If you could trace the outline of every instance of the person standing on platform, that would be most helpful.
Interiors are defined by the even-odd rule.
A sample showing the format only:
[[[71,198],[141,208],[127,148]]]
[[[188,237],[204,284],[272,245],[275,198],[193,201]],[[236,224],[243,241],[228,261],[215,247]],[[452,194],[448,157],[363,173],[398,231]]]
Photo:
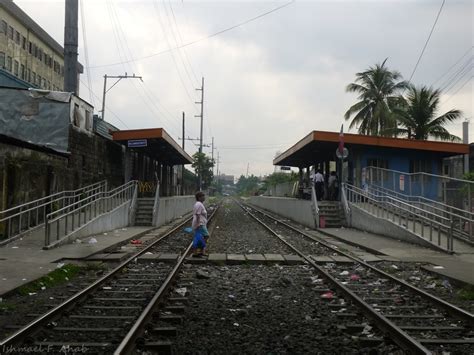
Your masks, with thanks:
[[[206,256],[205,252],[208,236],[209,238],[209,233],[207,229],[207,212],[205,207],[203,203],[205,200],[205,195],[201,190],[195,194],[196,202],[193,208],[193,218],[192,222],[193,238],[193,256]]]
[[[332,171],[328,180],[329,199],[332,200],[337,200],[338,194],[338,181],[337,176],[335,171]]]
[[[314,182],[316,194],[316,197],[318,201],[322,200],[324,193],[324,177],[319,169],[316,173],[314,176]]]

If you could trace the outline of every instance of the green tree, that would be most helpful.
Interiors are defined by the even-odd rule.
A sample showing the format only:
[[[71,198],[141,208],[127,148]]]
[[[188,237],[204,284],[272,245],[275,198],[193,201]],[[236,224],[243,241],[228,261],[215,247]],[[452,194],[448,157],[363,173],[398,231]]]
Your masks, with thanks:
[[[246,177],[243,175],[241,175],[237,182],[236,187],[238,193],[241,194],[248,195],[252,195],[259,190],[261,184],[260,183],[260,179],[257,177],[253,175]]]
[[[202,180],[202,188],[207,189],[211,184],[213,178],[213,174],[212,169],[214,165],[214,161],[208,157],[203,153],[196,152],[193,156],[193,160],[192,167],[194,168],[196,175],[201,176]]]
[[[350,124],[350,128],[357,127],[360,134],[373,135],[391,135],[387,129],[396,128],[396,120],[392,111],[399,103],[401,99],[399,95],[409,84],[405,81],[400,81],[402,77],[399,72],[390,70],[385,66],[387,59],[385,59],[382,64],[378,64],[363,72],[357,73],[355,82],[350,84],[346,87],[346,91],[359,94],[358,98],[360,101],[351,106],[344,115],[345,119],[348,120],[354,115]]]
[[[403,135],[410,139],[425,140],[431,137],[437,139],[449,141],[460,141],[460,138],[449,133],[444,126],[453,121],[460,118],[463,113],[459,110],[451,110],[439,116],[437,114],[440,99],[441,91],[423,86],[418,88],[413,85],[410,85],[407,95],[399,107],[394,110],[396,115],[399,127],[386,130],[396,135]]]
[[[281,183],[298,181],[298,176],[299,175],[294,172],[289,173],[291,174],[278,172],[277,173],[273,173],[267,176],[265,180],[266,187],[267,186],[274,186]]]

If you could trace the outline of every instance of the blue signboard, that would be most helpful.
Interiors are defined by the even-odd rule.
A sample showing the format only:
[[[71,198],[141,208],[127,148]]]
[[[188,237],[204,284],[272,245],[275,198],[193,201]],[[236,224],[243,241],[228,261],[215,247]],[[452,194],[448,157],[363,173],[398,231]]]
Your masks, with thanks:
[[[137,140],[128,140],[128,147],[146,147],[147,145],[147,139],[141,139]]]

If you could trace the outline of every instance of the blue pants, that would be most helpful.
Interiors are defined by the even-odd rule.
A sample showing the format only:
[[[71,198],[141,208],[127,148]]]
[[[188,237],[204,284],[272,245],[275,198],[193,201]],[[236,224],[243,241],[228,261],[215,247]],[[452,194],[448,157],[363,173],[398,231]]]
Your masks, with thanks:
[[[200,226],[195,230],[193,238],[193,248],[196,249],[204,249],[206,246],[206,240],[209,235],[207,228],[204,226]]]

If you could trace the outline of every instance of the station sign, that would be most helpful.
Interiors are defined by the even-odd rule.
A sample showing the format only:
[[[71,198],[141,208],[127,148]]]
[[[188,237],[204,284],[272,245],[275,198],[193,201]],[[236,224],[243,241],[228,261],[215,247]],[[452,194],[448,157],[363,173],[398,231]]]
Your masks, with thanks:
[[[291,170],[291,167],[286,166],[282,166],[281,165],[280,170],[288,170],[286,171]]]
[[[147,139],[141,139],[137,140],[129,140],[127,141],[127,145],[129,148],[146,147],[147,145]]]

